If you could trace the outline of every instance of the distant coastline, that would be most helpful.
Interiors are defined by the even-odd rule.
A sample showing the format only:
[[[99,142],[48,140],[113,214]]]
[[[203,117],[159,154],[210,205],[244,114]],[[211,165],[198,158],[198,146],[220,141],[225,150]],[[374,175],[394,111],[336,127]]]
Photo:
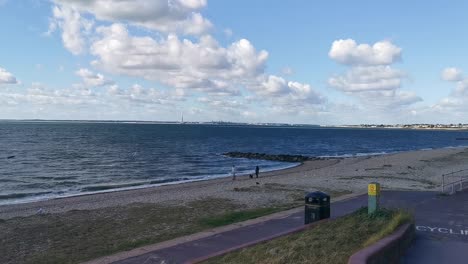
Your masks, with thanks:
[[[216,121],[209,121],[205,122],[201,121],[152,121],[130,120],[57,120],[35,119],[0,119],[0,123],[5,122],[13,123],[11,122],[28,123],[86,123],[97,124],[101,123],[106,124],[165,124],[173,124],[196,125],[209,125],[232,126],[256,126],[279,127],[315,127],[319,129],[320,125],[312,124],[297,124],[260,122],[256,123],[238,122]]]
[[[329,125],[307,124],[285,123],[263,122],[242,122],[220,121],[159,121],[137,120],[58,120],[50,119],[52,120],[42,119],[0,119],[0,123],[4,122],[9,123],[13,122],[26,123],[77,123],[114,124],[168,124],[201,125],[235,126],[250,126],[273,127],[287,127],[332,128],[363,129],[401,129],[424,130],[468,130],[468,124],[431,124],[427,123],[423,124],[370,124],[348,125]]]
[[[430,130],[468,130],[468,124],[463,124],[458,124],[398,124],[394,125],[384,124],[372,124],[350,125],[327,126],[327,127],[348,128],[362,128],[367,129],[371,128],[382,129],[407,129]]]

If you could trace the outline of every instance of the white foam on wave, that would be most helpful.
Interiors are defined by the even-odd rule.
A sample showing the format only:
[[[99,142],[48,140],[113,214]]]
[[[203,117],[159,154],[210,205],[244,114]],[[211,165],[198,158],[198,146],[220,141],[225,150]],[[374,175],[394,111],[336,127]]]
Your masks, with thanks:
[[[192,178],[194,179],[183,180],[168,182],[153,184],[144,184],[137,186],[126,187],[111,189],[95,191],[83,192],[71,192],[63,194],[52,194],[37,196],[32,196],[27,198],[15,199],[10,200],[0,201],[0,205],[5,205],[20,204],[36,202],[55,199],[60,199],[81,196],[112,192],[133,190],[149,188],[163,186],[180,184],[194,182],[223,178],[231,177],[231,174],[217,174],[219,175],[199,176]],[[263,169],[262,172],[268,172],[286,169],[295,167],[300,165],[300,163],[287,163],[287,164],[275,166],[272,166],[267,169]],[[239,176],[244,175],[248,175],[248,171],[239,171],[238,174]],[[134,184],[129,182],[128,184]]]
[[[58,194],[54,193],[24,198],[0,201],[0,205],[20,204],[27,203],[36,202],[54,199],[59,199],[72,197],[105,193],[150,188],[154,187],[179,184],[209,180],[223,178],[232,177],[228,172],[224,174],[218,174],[206,176],[197,176],[192,179],[152,184],[145,184],[143,181],[142,185],[126,187],[104,190],[84,192],[73,192],[73,191],[63,194]],[[378,156],[399,153],[406,151],[387,151],[367,153],[358,153],[335,155],[322,155],[316,157],[325,158],[342,158],[355,157]],[[292,168],[300,165],[302,163],[277,162],[282,164],[280,165],[274,165],[262,170],[261,172],[268,172]],[[444,149],[449,149],[466,148],[468,145],[460,145],[458,146],[453,146],[441,147]],[[248,175],[250,170],[238,171],[238,175]],[[432,150],[435,148],[424,148],[422,149],[415,149],[426,151]],[[121,183],[124,184],[135,184],[130,182],[128,183]]]

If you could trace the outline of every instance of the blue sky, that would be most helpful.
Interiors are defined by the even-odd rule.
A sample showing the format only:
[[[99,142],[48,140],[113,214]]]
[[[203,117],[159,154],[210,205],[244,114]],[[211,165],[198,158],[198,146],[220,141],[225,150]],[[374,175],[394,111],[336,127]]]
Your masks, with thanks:
[[[0,118],[151,120],[178,120],[183,113],[187,121],[203,121],[220,120],[227,121],[329,124],[390,123],[468,123],[468,79],[462,72],[468,71],[467,50],[468,45],[466,1],[375,1],[284,1],[128,0],[119,1],[103,0],[86,1],[80,0],[28,0],[22,1],[0,0],[0,33],[3,37],[0,52]]]

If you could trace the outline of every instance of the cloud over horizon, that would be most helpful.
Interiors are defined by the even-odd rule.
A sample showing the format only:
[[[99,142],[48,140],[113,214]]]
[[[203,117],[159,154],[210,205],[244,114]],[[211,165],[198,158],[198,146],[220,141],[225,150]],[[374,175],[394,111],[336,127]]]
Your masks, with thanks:
[[[353,66],[358,65],[363,66],[388,65],[392,64],[401,59],[401,55],[402,49],[389,41],[381,41],[377,42],[372,45],[366,44],[357,44],[355,40],[351,39],[340,39],[333,42],[329,53],[329,57],[339,63],[346,65],[351,65]]]
[[[5,69],[0,67],[0,85],[3,84],[17,84],[18,82],[16,78],[13,74],[9,72]]]
[[[64,1],[55,0],[48,34],[60,29],[65,48],[75,55],[88,53],[94,57],[90,64],[94,68],[110,74],[140,78],[161,84],[170,89],[177,89],[178,93],[185,97],[198,95],[213,102],[223,101],[244,101],[239,96],[246,98],[263,97],[263,104],[276,104],[280,109],[301,103],[312,108],[327,101],[326,97],[307,84],[285,79],[280,76],[272,75],[265,72],[269,55],[266,50],[258,50],[248,39],[242,38],[223,46],[208,32],[214,27],[212,23],[201,15],[200,10],[207,6],[206,0],[160,0],[151,2],[138,0],[134,1],[124,0],[112,6],[109,0],[82,1],[78,0]],[[85,85],[96,87],[115,84],[110,80],[105,79],[102,74],[95,74],[87,68],[81,68],[75,73],[82,78]],[[133,27],[145,28],[145,31],[159,34],[133,34]],[[250,105],[243,103],[244,112],[254,113]],[[212,107],[219,104],[208,103],[206,107]]]
[[[453,67],[449,67],[442,70],[441,75],[443,80],[455,84],[455,86],[452,90],[449,95],[439,100],[432,108],[443,113],[447,113],[449,112],[461,115],[465,115],[468,110],[468,78],[464,76],[461,69]]]
[[[7,110],[12,112],[13,108],[28,105],[34,117],[37,113],[58,117],[57,108],[69,109],[59,114],[68,112],[73,115],[92,116],[94,112],[83,109],[101,109],[110,113],[125,111],[143,119],[151,113],[188,109],[195,115],[203,114],[205,119],[245,118],[252,121],[257,120],[273,121],[265,108],[277,113],[276,117],[286,118],[291,113],[313,115],[327,104],[327,97],[308,84],[266,72],[269,54],[266,50],[256,48],[246,37],[221,44],[210,32],[215,26],[199,12],[208,5],[206,0],[181,0],[135,1],[123,0],[111,5],[111,0],[77,1],[52,0],[47,36],[59,35],[64,48],[73,55],[83,59],[88,58],[89,66],[81,65],[73,72],[81,82],[58,88],[50,88],[45,84],[34,83],[19,90],[4,90],[0,95]],[[16,83],[16,78],[4,69],[0,69],[0,83]],[[145,80],[146,85],[122,85],[116,80],[124,78]],[[159,87],[154,89],[149,83]],[[133,112],[139,108],[141,113]]]
[[[331,35],[325,34],[313,25],[296,24],[292,21],[277,21],[274,13],[264,12],[261,18],[266,24],[256,23],[257,16],[247,12],[244,20],[232,20],[249,7],[261,7],[254,3],[221,3],[205,0],[47,0],[33,6],[39,14],[33,19],[24,19],[35,23],[15,37],[7,50],[12,50],[31,40],[37,40],[39,52],[24,50],[2,57],[0,72],[0,96],[2,116],[16,116],[15,107],[50,116],[58,115],[53,109],[71,117],[95,114],[108,117],[155,120],[168,117],[175,119],[183,112],[203,120],[232,120],[254,122],[342,123],[352,119],[362,122],[385,120],[429,120],[436,115],[438,120],[448,117],[459,118],[468,98],[468,80],[461,69],[467,67],[462,62],[444,60],[443,65],[458,65],[443,69],[429,70],[420,65],[421,52],[430,53],[431,45],[421,45],[417,40],[409,41],[405,37],[384,31],[377,31],[367,35],[363,25],[357,25],[363,34],[347,33],[337,26]],[[1,8],[14,8],[21,16],[22,4],[10,1]],[[315,34],[297,36],[291,26],[297,27],[297,33],[309,30]],[[280,10],[293,11],[273,3]],[[319,43],[314,37],[320,34]]]
[[[85,85],[91,87],[100,87],[102,86],[113,85],[114,83],[115,82],[106,78],[101,74],[99,73],[95,73],[90,70],[86,68],[81,68],[75,72],[77,76],[81,77]]]
[[[348,39],[344,40],[340,39],[333,42],[328,55],[333,60],[349,68],[344,74],[331,77],[327,80],[330,86],[350,95],[358,98],[369,106],[374,106],[386,109],[393,109],[408,106],[423,100],[412,91],[400,91],[404,79],[407,78],[407,73],[401,70],[393,68],[392,65],[401,60],[402,53],[402,49],[389,41],[379,41],[373,44],[358,44],[354,39]]]

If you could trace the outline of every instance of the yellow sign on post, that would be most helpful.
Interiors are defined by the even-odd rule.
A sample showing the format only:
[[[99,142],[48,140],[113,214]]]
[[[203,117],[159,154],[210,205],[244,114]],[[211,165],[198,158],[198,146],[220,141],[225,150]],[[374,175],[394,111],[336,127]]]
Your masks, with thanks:
[[[374,213],[379,209],[380,185],[379,183],[373,182],[368,184],[368,214],[370,215]]]
[[[380,195],[380,184],[376,183],[370,183],[368,186],[368,195],[370,195],[375,196]]]

